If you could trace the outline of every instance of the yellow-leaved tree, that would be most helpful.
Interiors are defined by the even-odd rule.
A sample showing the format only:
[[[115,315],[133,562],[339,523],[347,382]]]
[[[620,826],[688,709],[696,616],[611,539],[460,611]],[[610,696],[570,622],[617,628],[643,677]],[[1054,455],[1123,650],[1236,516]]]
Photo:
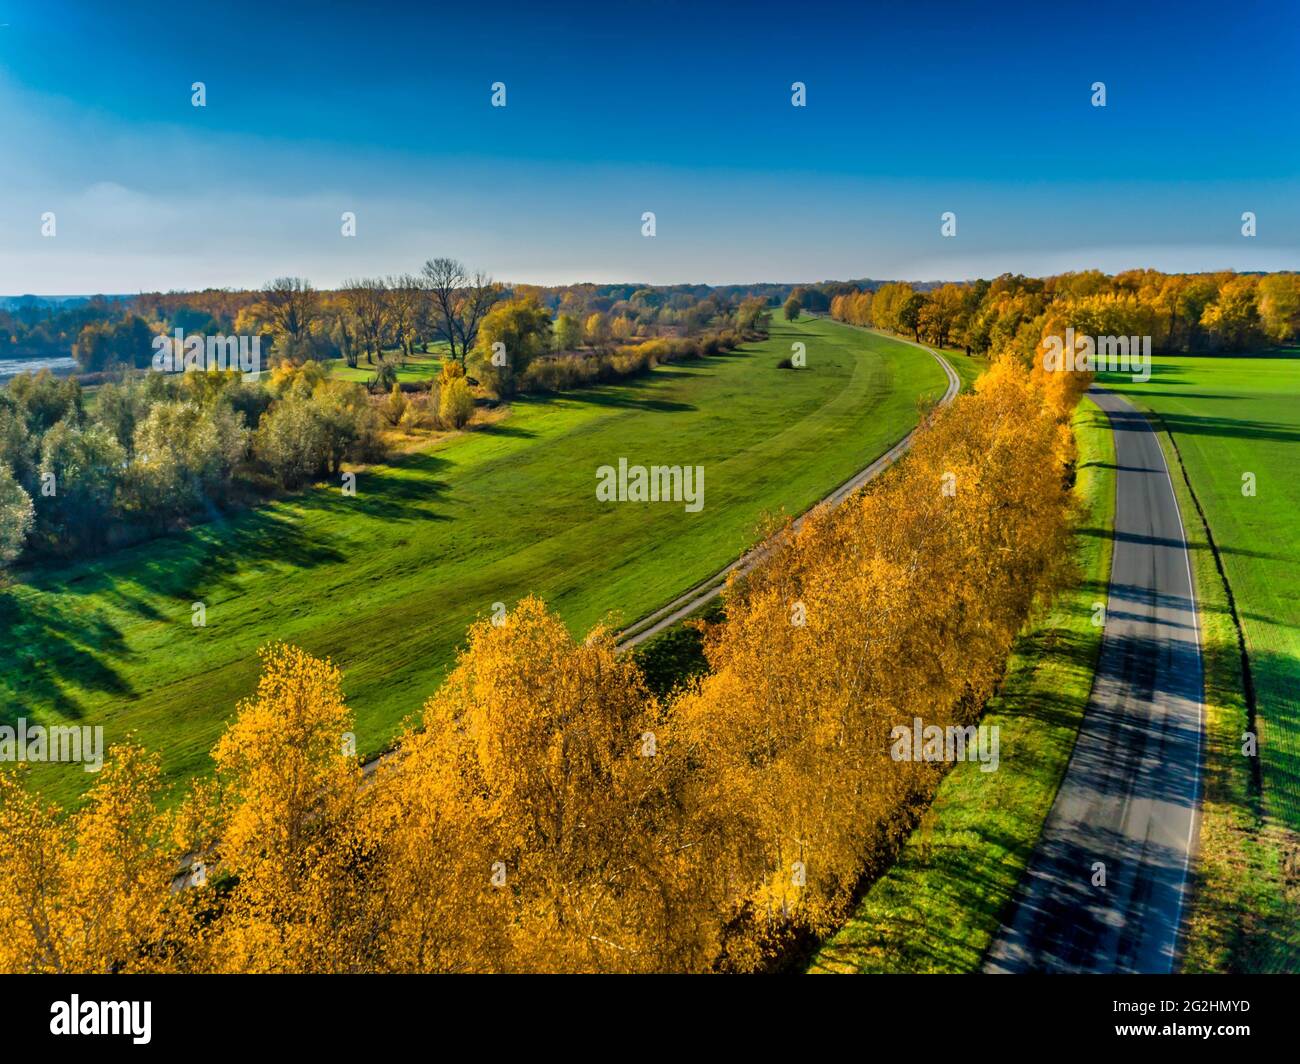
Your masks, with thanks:
[[[27,790],[17,773],[0,772],[0,971],[36,973],[88,973],[166,971],[173,967],[175,955],[168,945],[192,941],[192,931],[169,889],[176,865],[168,846],[169,824],[154,808],[159,788],[159,758],[133,745],[115,746],[78,812],[68,815]]]

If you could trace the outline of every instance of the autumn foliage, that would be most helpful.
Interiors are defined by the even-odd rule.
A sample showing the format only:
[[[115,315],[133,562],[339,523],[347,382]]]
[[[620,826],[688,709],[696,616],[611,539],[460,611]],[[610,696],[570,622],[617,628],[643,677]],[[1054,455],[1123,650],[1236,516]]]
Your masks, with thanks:
[[[1016,357],[1029,366],[1042,336],[1071,327],[1080,335],[1149,337],[1154,353],[1204,353],[1243,352],[1274,343],[1293,343],[1300,339],[1300,273],[1238,274],[1230,272],[1178,274],[1136,269],[1109,276],[1096,269],[1041,278],[1009,274],[965,284],[948,283],[917,292],[907,283],[886,283],[871,291],[844,286],[830,301],[830,316],[848,323],[902,333],[941,346],[963,346],[978,355]]]
[[[215,749],[216,774],[173,813],[159,812],[157,764],[135,747],[120,747],[81,811],[64,818],[3,773],[0,783],[0,969],[24,971],[755,971],[780,963],[792,944],[835,927],[860,882],[886,864],[938,783],[942,766],[890,760],[890,729],[917,716],[937,725],[975,722],[1031,609],[1063,584],[1071,519],[1069,413],[1088,379],[1082,374],[1045,375],[1005,358],[993,364],[973,393],[930,415],[906,460],[835,510],[822,509],[774,534],[755,569],[729,586],[725,621],[707,631],[708,674],[663,701],[653,696],[609,629],[599,627],[578,642],[539,599],[524,599],[502,622],[473,625],[457,666],[392,752],[366,779],[348,742],[352,724],[335,667],[288,646],[264,650],[262,680]]]

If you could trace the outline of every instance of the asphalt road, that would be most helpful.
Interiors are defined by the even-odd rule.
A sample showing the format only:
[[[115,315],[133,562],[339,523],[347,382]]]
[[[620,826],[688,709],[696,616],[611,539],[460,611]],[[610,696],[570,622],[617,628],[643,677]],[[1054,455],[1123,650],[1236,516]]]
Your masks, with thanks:
[[[1089,702],[1069,765],[1009,915],[985,958],[985,970],[995,972],[1165,973],[1174,969],[1193,859],[1199,810],[1202,733],[1202,659],[1186,540],[1168,468],[1156,436],[1141,413],[1119,396],[1095,387],[1091,394],[1110,419],[1117,449],[1115,539],[1102,648]],[[1104,864],[1105,885],[1094,885],[1096,863]]]
[[[650,638],[692,614],[721,593],[729,576],[734,572],[744,572],[761,560],[761,547],[736,561],[658,610],[630,625],[623,633],[619,645],[620,649],[628,649]],[[837,488],[817,504],[835,506],[891,465],[910,447],[915,433],[914,429],[886,452]],[[950,363],[934,350],[901,338],[890,337],[922,349],[936,359],[947,376],[948,385],[939,405],[950,404],[960,390],[960,379]],[[796,528],[803,521],[801,516],[795,523]]]

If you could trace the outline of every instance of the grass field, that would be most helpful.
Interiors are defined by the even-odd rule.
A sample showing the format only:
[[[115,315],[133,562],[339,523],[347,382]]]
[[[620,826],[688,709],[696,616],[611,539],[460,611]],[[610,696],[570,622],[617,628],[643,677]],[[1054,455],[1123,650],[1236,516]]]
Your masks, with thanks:
[[[438,343],[432,353],[417,352],[402,366],[396,349],[385,352],[385,358],[397,364],[397,379],[399,383],[410,384],[431,380],[437,376],[441,366],[441,354],[446,352],[446,343]],[[343,358],[329,359],[325,364],[331,376],[343,380],[366,384],[373,380],[379,368],[378,363],[368,364],[363,357],[355,368],[349,367]]]
[[[762,514],[806,508],[905,434],[916,421],[918,394],[940,395],[945,377],[933,358],[910,346],[820,320],[774,324],[771,338],[727,355],[662,367],[640,378],[553,398],[516,400],[507,420],[359,475],[355,498],[329,486],[90,563],[18,574],[18,583],[0,593],[0,699],[4,721],[103,724],[109,745],[133,731],[142,743],[163,751],[165,773],[172,783],[209,770],[208,752],[239,699],[255,688],[258,646],[279,638],[331,657],[344,669],[360,753],[378,751],[435,690],[471,620],[532,591],[544,597],[577,632],[612,614],[629,622],[721,568],[751,543]],[[632,464],[690,464],[705,469],[705,506],[688,514],[680,504],[601,504],[595,498],[596,468],[624,457]],[[93,779],[76,766],[37,766],[34,783],[65,800]],[[776,368],[796,339],[807,343],[808,369]],[[191,626],[191,604],[206,603],[207,627]]]
[[[1030,623],[1016,644],[1000,691],[990,702],[981,723],[1000,727],[1002,765],[996,773],[982,773],[975,762],[958,763],[942,780],[931,805],[889,869],[871,885],[845,926],[822,946],[808,969],[815,973],[878,972],[969,972],[977,970],[1031,855],[1066,768],[1091,689],[1103,629],[1092,624],[1093,603],[1107,599],[1114,511],[1114,444],[1105,414],[1085,399],[1074,419],[1079,458],[1076,491],[1088,515],[1075,539],[1076,584],[1044,616]]]
[[[1201,620],[1206,679],[1207,737],[1200,851],[1183,968],[1190,971],[1291,971],[1300,961],[1300,932],[1293,917],[1300,900],[1300,800],[1297,796],[1300,750],[1300,567],[1300,551],[1293,533],[1300,493],[1290,471],[1300,442],[1300,358],[1294,353],[1258,358],[1163,358],[1156,360],[1151,381],[1140,385],[1118,375],[1104,380],[1155,415],[1188,531]],[[1260,764],[1242,756],[1241,736],[1253,726],[1260,736]],[[1244,640],[1256,702],[1253,725],[1238,639]],[[1242,473],[1255,473],[1256,496],[1242,495]]]
[[[960,351],[946,349],[942,349],[943,354],[954,368],[960,378],[963,392],[968,392],[972,390],[975,380],[987,369],[989,364],[988,360],[975,356],[969,356]]]

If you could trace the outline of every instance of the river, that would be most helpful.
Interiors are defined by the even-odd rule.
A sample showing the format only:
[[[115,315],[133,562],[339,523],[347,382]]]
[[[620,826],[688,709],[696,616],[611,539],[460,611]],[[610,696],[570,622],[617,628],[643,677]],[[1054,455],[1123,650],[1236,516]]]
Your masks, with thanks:
[[[0,359],[0,384],[23,372],[37,372],[42,369],[50,369],[54,374],[62,376],[76,371],[76,361],[71,356],[60,356],[58,357],[42,357],[15,359]]]

